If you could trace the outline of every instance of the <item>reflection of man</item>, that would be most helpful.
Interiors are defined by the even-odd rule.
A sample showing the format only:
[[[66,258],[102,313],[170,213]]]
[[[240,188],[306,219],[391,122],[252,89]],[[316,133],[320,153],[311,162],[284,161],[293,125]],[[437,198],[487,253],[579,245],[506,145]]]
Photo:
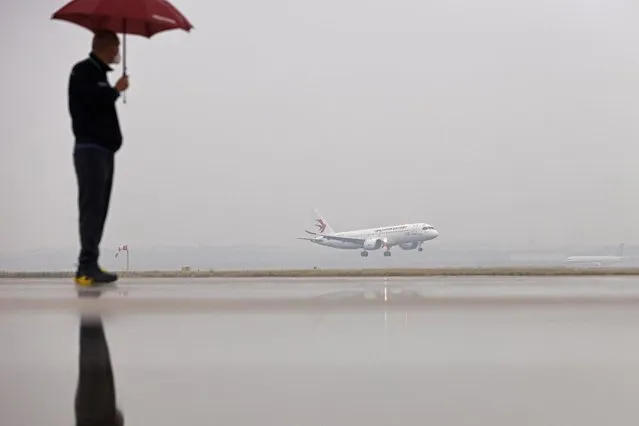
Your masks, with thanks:
[[[119,40],[115,33],[103,31],[95,33],[91,54],[87,58],[74,65],[70,75],[68,87],[68,104],[75,141],[74,163],[78,186],[79,228],[81,247],[76,275],[76,284],[83,286],[110,283],[117,280],[117,276],[102,271],[98,265],[99,249],[111,197],[114,169],[114,156],[122,144],[122,136],[115,104],[121,93],[129,87],[128,76],[123,76],[111,87],[107,78],[107,72],[112,70],[108,64],[119,63]]]
[[[80,331],[79,376],[75,399],[75,408],[76,426],[124,426],[124,420],[121,411],[117,408],[114,381],[108,345],[106,340],[101,318],[83,316],[81,320]]]

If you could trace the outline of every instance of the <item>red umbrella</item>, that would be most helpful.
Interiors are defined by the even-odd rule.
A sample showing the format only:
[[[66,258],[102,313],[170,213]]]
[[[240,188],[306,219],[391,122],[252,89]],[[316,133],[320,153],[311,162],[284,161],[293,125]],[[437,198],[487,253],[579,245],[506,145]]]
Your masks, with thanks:
[[[126,75],[126,34],[138,35],[149,38],[160,32],[176,29],[181,29],[189,32],[193,27],[189,21],[173,6],[167,0],[73,0],[53,14],[52,19],[64,20],[79,25],[92,31],[107,30],[123,34],[123,75]]]

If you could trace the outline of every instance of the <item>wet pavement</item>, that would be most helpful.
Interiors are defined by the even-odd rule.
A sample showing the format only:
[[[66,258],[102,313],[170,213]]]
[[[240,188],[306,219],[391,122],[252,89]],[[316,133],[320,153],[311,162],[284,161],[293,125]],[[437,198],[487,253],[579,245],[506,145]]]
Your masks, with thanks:
[[[78,377],[78,336],[79,312],[102,314],[112,363],[118,402],[128,425],[363,425],[477,425],[636,424],[634,405],[639,384],[639,286],[636,277],[583,277],[571,278],[432,277],[375,279],[134,279],[122,281],[121,292],[111,292],[94,301],[79,300],[67,280],[0,280],[0,425],[74,425],[74,399]]]

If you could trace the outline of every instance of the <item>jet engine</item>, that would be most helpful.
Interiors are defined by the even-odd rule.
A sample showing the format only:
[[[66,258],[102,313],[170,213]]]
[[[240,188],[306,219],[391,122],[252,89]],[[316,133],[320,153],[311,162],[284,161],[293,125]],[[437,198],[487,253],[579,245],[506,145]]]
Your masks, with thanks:
[[[418,247],[418,242],[408,242],[406,243],[399,244],[399,247],[403,249],[404,250],[412,250]]]
[[[363,248],[366,250],[376,250],[381,248],[384,242],[382,239],[378,238],[369,238],[365,240],[363,244]]]

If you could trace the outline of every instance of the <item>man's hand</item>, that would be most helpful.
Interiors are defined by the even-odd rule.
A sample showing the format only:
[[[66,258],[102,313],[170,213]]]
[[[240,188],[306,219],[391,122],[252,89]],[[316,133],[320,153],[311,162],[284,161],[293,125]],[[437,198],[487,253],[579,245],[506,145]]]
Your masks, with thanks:
[[[122,92],[128,89],[129,85],[128,76],[123,76],[119,78],[114,87],[118,92]]]

